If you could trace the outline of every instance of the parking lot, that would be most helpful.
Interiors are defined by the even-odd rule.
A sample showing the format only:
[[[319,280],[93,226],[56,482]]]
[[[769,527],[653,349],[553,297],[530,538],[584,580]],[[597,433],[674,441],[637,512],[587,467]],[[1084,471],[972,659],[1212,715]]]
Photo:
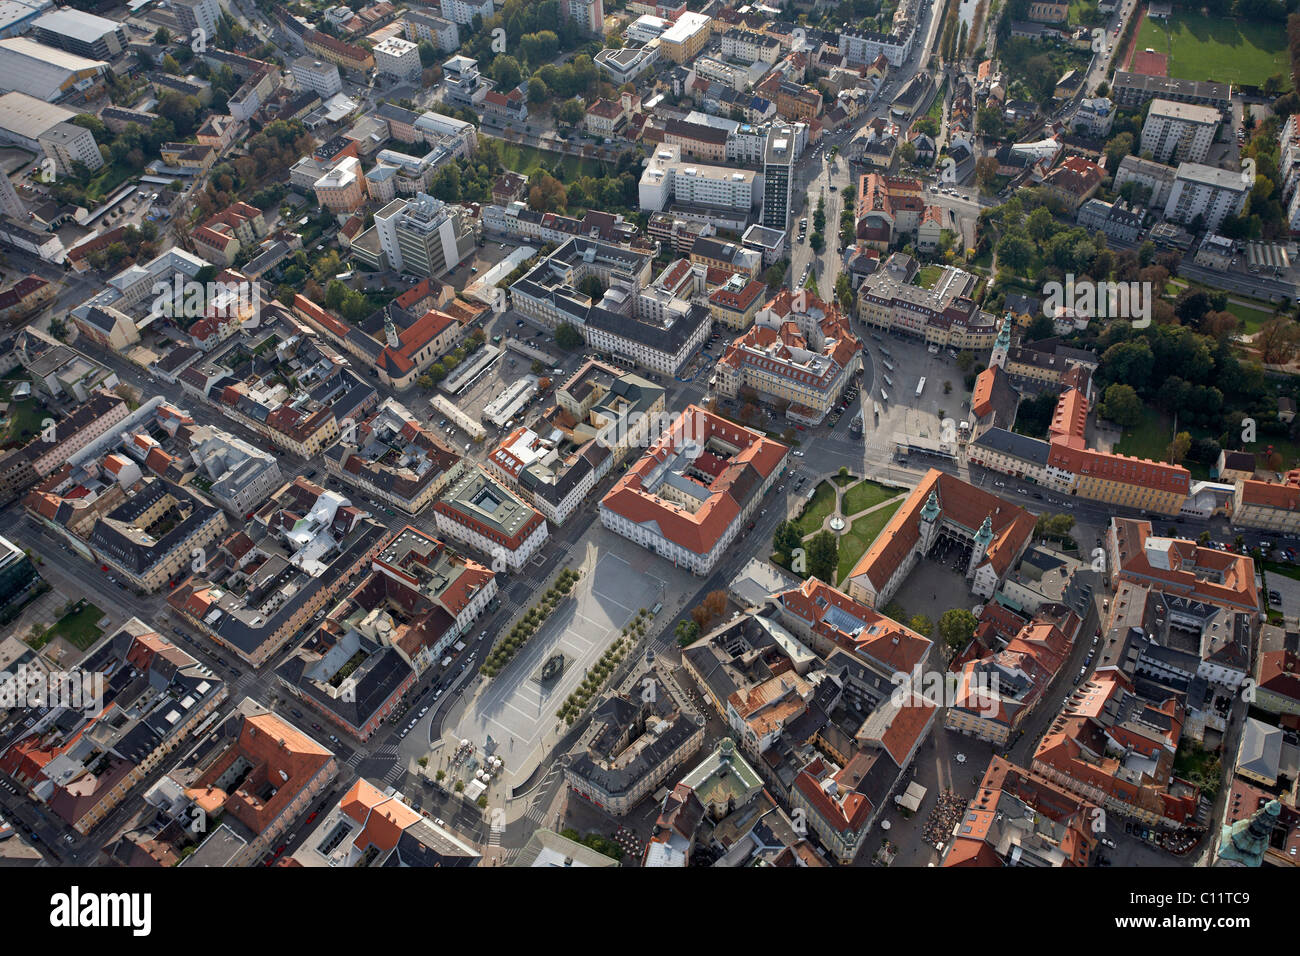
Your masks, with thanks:
[[[1281,611],[1289,623],[1294,623],[1300,616],[1300,581],[1278,573],[1270,573],[1267,577],[1267,587],[1270,592],[1276,592],[1281,601],[1275,602],[1270,594],[1268,600],[1270,609]]]

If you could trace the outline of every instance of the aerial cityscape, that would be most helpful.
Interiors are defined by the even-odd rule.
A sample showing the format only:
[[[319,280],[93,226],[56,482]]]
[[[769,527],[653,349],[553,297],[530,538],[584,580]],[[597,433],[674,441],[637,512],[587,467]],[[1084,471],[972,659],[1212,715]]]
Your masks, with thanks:
[[[1300,864],[1300,4],[1293,0],[357,0],[0,0],[0,800],[0,867],[157,871],[167,868],[1265,868]],[[52,926],[109,926],[106,904],[64,879]],[[1127,901],[1153,915],[1173,883]],[[1245,920],[1221,898],[1208,917]]]

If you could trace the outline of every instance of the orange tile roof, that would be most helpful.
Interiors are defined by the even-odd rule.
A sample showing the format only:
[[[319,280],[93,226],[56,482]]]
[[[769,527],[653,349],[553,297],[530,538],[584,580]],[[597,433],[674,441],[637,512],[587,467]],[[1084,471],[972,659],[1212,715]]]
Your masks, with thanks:
[[[1201,546],[1189,539],[1169,539],[1171,552],[1178,560],[1168,569],[1151,564],[1146,545],[1153,536],[1150,522],[1131,520],[1125,523],[1127,557],[1121,559],[1117,578],[1194,596],[1209,603],[1232,606],[1248,611],[1257,611],[1260,602],[1253,559],[1248,556]],[[1188,561],[1196,570],[1183,569]],[[1212,572],[1217,581],[1206,575],[1206,571]]]
[[[1081,447],[1084,440],[1089,405],[1083,393],[1075,388],[1069,388],[1062,393],[1057,402],[1052,421],[1049,427],[1049,434],[1053,440],[1059,438],[1066,441],[1077,441]]]
[[[696,405],[690,405],[646,454],[624,474],[602,500],[602,506],[636,524],[655,524],[665,538],[696,554],[708,554],[728,528],[739,516],[754,486],[745,477],[746,469],[752,469],[760,483],[778,468],[788,453],[788,447],[757,432],[713,414]],[[714,437],[740,449],[732,458],[721,463],[721,471],[712,476],[708,495],[694,513],[650,491],[646,486],[652,473],[683,449],[691,439],[703,446]],[[733,493],[739,493],[744,500],[738,501]]]
[[[937,708],[914,695],[910,704],[899,708],[881,738],[881,743],[897,765],[901,768],[905,765],[908,755],[912,753],[921,736],[931,724]]]
[[[981,372],[977,377],[971,401],[971,411],[978,418],[982,418],[992,411],[992,395],[996,372],[995,368],[988,368]]]
[[[877,590],[885,584],[920,538],[920,514],[933,490],[937,495],[942,513],[941,520],[951,520],[974,533],[986,517],[990,518],[994,535],[986,554],[986,559],[1001,577],[1032,536],[1036,520],[1029,512],[992,494],[936,469],[931,468],[856,564],[849,579],[865,576]]]
[[[204,773],[196,782],[197,787],[208,787],[223,776],[228,768],[238,759],[246,760],[252,765],[249,773],[225,802],[225,810],[255,833],[261,833],[273,822],[333,758],[332,754],[295,727],[274,714],[267,713],[244,717],[239,737]],[[274,793],[264,798],[260,796],[264,784],[274,787]]]
[[[909,673],[926,657],[932,645],[931,641],[814,577],[810,577],[798,587],[777,593],[773,597],[785,610],[806,622],[813,631],[845,649],[871,658],[890,670]],[[837,629],[825,616],[832,606],[847,612],[864,623],[863,629],[855,634],[847,634]]]
[[[1242,481],[1242,503],[1248,505],[1294,511],[1300,511],[1300,484],[1268,482],[1251,479]]]
[[[1177,495],[1187,495],[1190,489],[1190,472],[1182,465],[1174,465],[1081,447],[1076,447],[1067,441],[1054,439],[1049,446],[1048,465],[1081,476],[1136,485]]]

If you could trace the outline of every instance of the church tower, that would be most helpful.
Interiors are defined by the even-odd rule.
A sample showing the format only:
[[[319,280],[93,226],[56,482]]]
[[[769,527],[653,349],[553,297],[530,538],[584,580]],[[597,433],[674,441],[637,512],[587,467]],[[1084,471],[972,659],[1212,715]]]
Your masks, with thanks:
[[[391,316],[386,315],[384,324],[386,343],[390,348],[395,349],[400,348],[400,339],[394,323]]]
[[[928,554],[938,535],[941,512],[936,490],[932,490],[921,512],[921,519],[919,536],[920,540],[920,554],[923,556]]]
[[[978,567],[983,563],[987,550],[993,539],[993,531],[991,523],[991,516],[986,516],[975,536],[973,541],[971,557],[966,574],[966,578],[973,578]]]
[[[1251,817],[1222,827],[1214,865],[1221,867],[1228,866],[1259,867],[1268,848],[1270,836],[1280,817],[1281,805],[1277,800],[1270,800]]]
[[[992,350],[989,367],[996,367],[1005,370],[1006,363],[1011,343],[1012,313],[1008,310],[1004,316],[1004,320],[994,346]]]

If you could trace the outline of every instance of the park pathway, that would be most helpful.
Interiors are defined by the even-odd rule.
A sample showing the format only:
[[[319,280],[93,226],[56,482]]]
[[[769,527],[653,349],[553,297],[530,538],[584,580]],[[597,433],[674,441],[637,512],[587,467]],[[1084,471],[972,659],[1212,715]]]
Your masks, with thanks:
[[[896,495],[849,515],[842,514],[843,500],[848,489],[867,479],[861,479],[843,487],[837,486],[832,479],[836,492],[835,508],[823,521],[820,527],[802,537],[802,541],[807,542],[814,536],[824,530],[833,530],[830,526],[830,522],[837,516],[842,517],[845,523],[843,530],[850,528],[855,520],[893,504],[897,504],[911,492],[901,491]]]

